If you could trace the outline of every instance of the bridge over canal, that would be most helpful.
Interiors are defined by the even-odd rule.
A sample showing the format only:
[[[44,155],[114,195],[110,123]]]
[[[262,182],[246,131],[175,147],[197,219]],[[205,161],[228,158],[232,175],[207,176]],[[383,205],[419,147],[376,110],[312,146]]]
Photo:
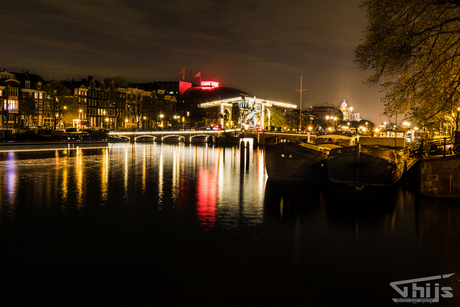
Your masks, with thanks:
[[[150,138],[154,141],[162,142],[165,141],[179,141],[188,143],[192,142],[194,138],[199,138],[204,139],[207,141],[211,140],[214,141],[216,137],[221,136],[226,132],[232,132],[236,130],[229,131],[217,130],[190,130],[188,131],[112,131],[107,134],[111,137],[129,140],[131,142],[135,142],[142,139],[143,140]]]
[[[150,138],[154,141],[160,142],[167,141],[176,141],[188,143],[192,143],[195,140],[210,142],[215,142],[217,137],[233,132],[238,134],[241,138],[252,138],[257,141],[257,144],[263,146],[273,143],[280,139],[285,139],[291,141],[310,140],[311,137],[309,133],[295,133],[273,132],[242,132],[238,129],[234,130],[235,129],[227,130],[201,130],[179,131],[115,131],[109,132],[109,136],[117,138],[129,140],[131,142],[135,142],[142,139],[143,140]]]

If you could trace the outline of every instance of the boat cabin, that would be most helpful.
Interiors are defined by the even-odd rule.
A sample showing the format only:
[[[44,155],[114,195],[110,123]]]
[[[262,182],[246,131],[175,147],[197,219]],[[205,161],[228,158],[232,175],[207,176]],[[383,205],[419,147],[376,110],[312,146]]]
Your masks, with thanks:
[[[397,148],[402,148],[406,147],[407,143],[407,139],[403,136],[393,137],[369,137],[363,136],[359,138],[359,144],[363,145],[376,146],[390,147]]]
[[[342,134],[325,134],[323,135],[318,135],[315,140],[314,142],[316,145],[331,144],[343,146],[351,146],[356,145],[357,141],[357,138],[353,136]]]

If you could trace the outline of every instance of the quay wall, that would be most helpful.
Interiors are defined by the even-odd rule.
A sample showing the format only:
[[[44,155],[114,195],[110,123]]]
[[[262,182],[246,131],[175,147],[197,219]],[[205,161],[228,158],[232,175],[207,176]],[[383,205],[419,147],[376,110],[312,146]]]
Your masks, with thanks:
[[[41,151],[58,150],[62,150],[69,149],[67,150],[98,148],[103,147],[107,147],[109,142],[107,141],[90,141],[68,142],[63,142],[58,141],[54,142],[25,142],[0,143],[0,152],[19,151],[25,152],[30,151]]]
[[[450,156],[423,159],[419,161],[419,191],[422,196],[428,197],[452,199],[460,199],[460,155],[448,155]]]

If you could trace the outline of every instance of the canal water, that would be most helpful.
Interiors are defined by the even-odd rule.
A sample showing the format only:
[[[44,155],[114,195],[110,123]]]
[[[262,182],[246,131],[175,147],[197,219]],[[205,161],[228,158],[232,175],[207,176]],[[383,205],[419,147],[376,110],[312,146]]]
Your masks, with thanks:
[[[460,306],[460,204],[456,202],[422,199],[407,186],[384,189],[356,190],[336,187],[280,186],[268,180],[265,170],[263,147],[241,153],[239,148],[176,144],[142,143],[131,144],[123,143],[97,148],[0,153],[0,306],[57,306],[142,305],[169,306],[181,304],[196,304],[207,306],[257,306],[279,304],[286,306],[339,306],[343,305],[386,306],[395,305],[394,299],[416,299],[438,298],[437,306]]]

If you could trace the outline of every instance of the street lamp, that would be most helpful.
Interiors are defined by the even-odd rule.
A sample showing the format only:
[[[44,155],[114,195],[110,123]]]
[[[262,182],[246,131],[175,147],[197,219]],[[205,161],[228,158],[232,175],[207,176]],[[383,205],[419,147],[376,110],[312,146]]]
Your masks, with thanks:
[[[160,119],[160,125],[158,126],[163,127],[163,121],[164,115],[162,114],[159,115]]]
[[[334,130],[336,129],[336,125],[335,125],[337,118],[338,117],[330,116],[326,116],[326,120],[330,120],[332,123],[333,128]]]

